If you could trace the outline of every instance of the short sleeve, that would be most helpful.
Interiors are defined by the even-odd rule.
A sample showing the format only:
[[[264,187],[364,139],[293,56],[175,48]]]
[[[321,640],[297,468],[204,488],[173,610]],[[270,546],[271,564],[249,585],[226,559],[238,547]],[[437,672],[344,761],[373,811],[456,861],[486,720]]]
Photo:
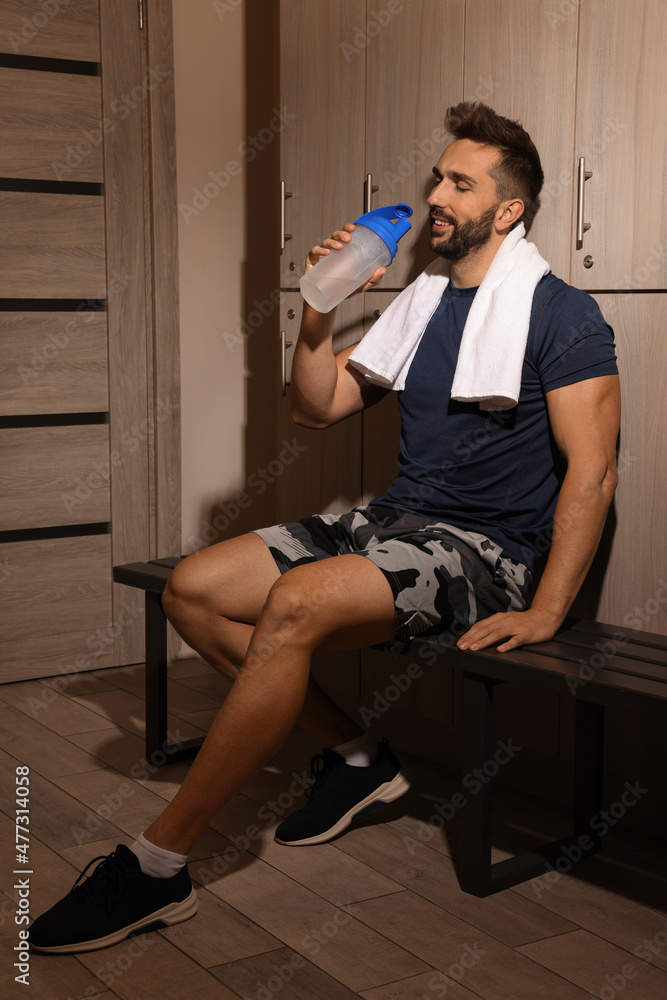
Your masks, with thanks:
[[[591,378],[618,373],[613,330],[604,319],[598,305],[590,295],[566,284],[558,279],[554,279],[559,285],[548,294],[538,286],[537,320],[531,355],[544,392]]]

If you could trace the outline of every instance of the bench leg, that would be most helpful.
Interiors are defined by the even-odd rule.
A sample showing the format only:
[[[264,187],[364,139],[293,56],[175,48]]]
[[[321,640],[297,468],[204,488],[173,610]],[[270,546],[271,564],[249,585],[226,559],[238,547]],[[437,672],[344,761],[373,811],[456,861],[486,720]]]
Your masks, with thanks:
[[[574,830],[581,836],[587,835],[594,842],[597,851],[601,849],[602,841],[600,834],[590,829],[590,820],[601,812],[603,801],[604,729],[604,706],[588,702],[578,700],[576,706]]]
[[[182,741],[172,746],[168,743],[167,720],[167,621],[159,594],[145,591],[145,661],[146,731],[146,758],[148,763],[157,767],[194,756],[202,743],[202,738]]]
[[[492,791],[491,782],[485,782],[477,793],[470,795],[462,811],[461,844],[461,887],[466,892],[482,897],[493,891],[490,887],[491,869],[492,805]],[[463,748],[462,767],[464,776],[472,773],[492,757],[493,725],[493,689],[496,682],[490,679],[464,673],[463,684]]]
[[[602,800],[603,729],[604,711],[602,706],[577,701],[575,764],[575,806],[573,834],[495,864],[491,864],[492,826],[492,782],[482,783],[480,791],[470,795],[461,813],[461,888],[466,892],[483,897],[544,874],[561,863],[570,868],[574,862],[597,852],[601,846],[601,838],[592,833],[589,826],[591,818],[600,811]],[[493,689],[496,681],[476,675],[463,673],[463,775],[482,768],[493,756]]]

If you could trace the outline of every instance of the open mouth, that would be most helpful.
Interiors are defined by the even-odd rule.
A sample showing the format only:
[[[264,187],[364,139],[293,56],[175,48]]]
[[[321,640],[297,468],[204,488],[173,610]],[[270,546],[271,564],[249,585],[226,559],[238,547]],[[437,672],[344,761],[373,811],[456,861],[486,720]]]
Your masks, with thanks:
[[[443,233],[453,229],[453,223],[450,222],[440,217],[431,216],[432,233]]]

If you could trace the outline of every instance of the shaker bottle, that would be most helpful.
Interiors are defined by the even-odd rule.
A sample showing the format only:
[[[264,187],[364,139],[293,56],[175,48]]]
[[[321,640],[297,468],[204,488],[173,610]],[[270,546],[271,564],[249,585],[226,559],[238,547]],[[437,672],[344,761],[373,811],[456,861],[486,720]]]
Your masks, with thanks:
[[[413,213],[412,208],[404,203],[377,209],[364,214],[354,221],[356,227],[351,236],[351,242],[323,257],[299,280],[302,297],[318,312],[327,313],[370,278],[379,267],[388,267],[396,255],[398,240],[412,227],[408,219]]]

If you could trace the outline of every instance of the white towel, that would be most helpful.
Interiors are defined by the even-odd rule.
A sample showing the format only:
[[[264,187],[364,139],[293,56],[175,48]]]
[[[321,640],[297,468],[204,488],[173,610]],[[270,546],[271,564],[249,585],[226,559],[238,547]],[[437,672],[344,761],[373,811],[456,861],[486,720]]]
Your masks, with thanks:
[[[451,394],[452,399],[464,402],[478,402],[483,410],[510,410],[518,401],[534,291],[538,282],[550,269],[533,244],[526,241],[524,224],[520,223],[503,241],[483,279],[473,300],[463,332]],[[439,258],[426,268],[389,306],[348,359],[370,382],[397,390],[403,390],[409,368],[425,329],[438,304],[449,281],[447,262]]]

